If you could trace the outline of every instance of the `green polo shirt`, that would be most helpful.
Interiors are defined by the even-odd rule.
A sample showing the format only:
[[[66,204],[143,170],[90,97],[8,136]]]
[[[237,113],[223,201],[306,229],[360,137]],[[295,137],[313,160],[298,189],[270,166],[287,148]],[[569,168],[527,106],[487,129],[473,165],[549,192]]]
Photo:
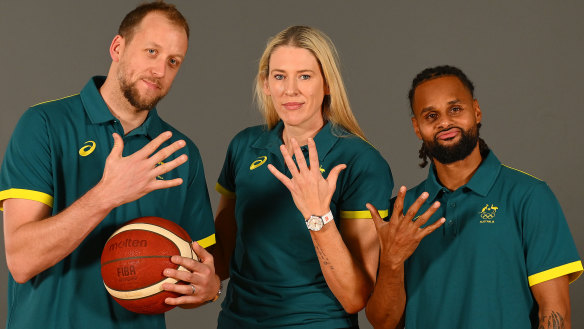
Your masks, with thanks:
[[[271,164],[291,178],[279,149],[283,124],[281,122],[269,132],[264,126],[256,126],[243,130],[230,143],[223,168],[218,181],[217,190],[224,195],[236,198],[235,214],[237,227],[236,244],[230,267],[230,280],[219,318],[219,328],[345,328],[357,325],[357,315],[347,314],[328,287],[321,270],[314,246],[302,215],[295,205],[288,189],[268,171],[267,165]],[[393,182],[389,166],[376,149],[361,139],[327,123],[314,138],[318,152],[321,171],[324,177],[338,164],[346,164],[347,168],[341,172],[331,203],[331,208],[337,227],[340,219],[372,218],[364,205],[369,202],[387,213]],[[307,147],[302,148],[308,161]]]
[[[446,222],[434,232],[423,239],[414,253],[406,262],[405,268],[407,300],[406,309],[406,328],[428,328],[437,329],[468,328],[478,329],[507,328],[517,329],[537,328],[537,304],[532,295],[530,287],[538,283],[568,274],[572,282],[582,273],[582,264],[559,203],[546,183],[527,174],[501,164],[491,150],[467,184],[451,192],[438,182],[433,165],[430,167],[428,179],[406,193],[404,212],[422,192],[428,191],[429,197],[417,215],[422,214],[433,202],[438,201],[442,204],[426,225],[433,223],[441,217],[446,217]]]
[[[0,201],[10,198],[31,199],[51,206],[53,215],[62,211],[95,185],[102,177],[105,161],[113,146],[112,132],[124,136],[124,156],[129,155],[137,151],[162,132],[171,130],[174,136],[161,147],[183,138],[188,146],[163,161],[170,161],[181,154],[188,154],[188,162],[163,175],[159,179],[183,178],[184,183],[177,187],[154,191],[135,201],[116,208],[96,227],[72,253],[60,262],[23,284],[18,284],[9,275],[7,328],[23,329],[30,328],[93,328],[97,329],[114,328],[165,328],[164,315],[141,315],[125,310],[110,297],[104,287],[100,272],[100,255],[106,240],[118,226],[134,218],[144,216],[156,216],[175,221],[188,231],[192,239],[206,247],[215,243],[213,219],[199,150],[189,139],[159,118],[154,108],[143,124],[125,136],[121,125],[110,112],[98,90],[104,81],[104,77],[93,77],[79,94],[34,106],[24,113],[16,127],[7,149],[0,173]]]

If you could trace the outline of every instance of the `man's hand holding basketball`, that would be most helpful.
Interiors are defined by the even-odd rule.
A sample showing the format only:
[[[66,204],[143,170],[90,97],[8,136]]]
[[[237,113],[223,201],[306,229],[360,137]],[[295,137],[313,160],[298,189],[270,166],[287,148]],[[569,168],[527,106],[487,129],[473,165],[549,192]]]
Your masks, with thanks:
[[[114,207],[134,201],[154,190],[168,188],[182,184],[182,179],[178,178],[170,180],[159,180],[157,177],[172,170],[187,161],[187,156],[184,154],[171,161],[165,163],[161,162],[186,145],[185,140],[180,140],[154,153],[161,145],[171,137],[172,133],[167,131],[161,134],[138,151],[126,157],[122,156],[124,146],[123,139],[117,134],[113,133],[114,145],[106,161],[103,175],[101,180],[96,187],[100,189],[103,200]]]
[[[414,220],[418,211],[429,195],[427,192],[422,193],[404,215],[403,210],[406,189],[403,185],[399,191],[394,204],[392,215],[388,223],[383,221],[375,207],[370,204],[366,204],[374,220],[380,242],[381,254],[380,262],[389,262],[390,267],[401,266],[413,253],[422,239],[431,233],[439,227],[446,221],[442,218],[431,225],[421,228],[435,212],[440,207],[440,203],[436,202],[429,207],[424,213]]]
[[[196,242],[193,242],[191,246],[201,261],[179,256],[172,256],[171,260],[172,262],[185,268],[187,270],[164,269],[164,275],[179,280],[188,284],[174,284],[166,283],[161,287],[165,290],[175,292],[183,295],[176,298],[168,298],[164,301],[170,305],[177,305],[183,308],[193,308],[214,300],[218,293],[220,288],[220,279],[215,273],[213,256]]]

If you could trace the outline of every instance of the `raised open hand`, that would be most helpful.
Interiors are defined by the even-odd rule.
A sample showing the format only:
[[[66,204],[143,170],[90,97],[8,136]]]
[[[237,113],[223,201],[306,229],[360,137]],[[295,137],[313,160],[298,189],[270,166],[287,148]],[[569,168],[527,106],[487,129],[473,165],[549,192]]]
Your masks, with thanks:
[[[442,218],[431,225],[421,228],[441,205],[438,201],[433,204],[421,215],[416,218],[416,215],[422,205],[428,197],[428,192],[422,193],[404,215],[403,211],[405,194],[406,194],[406,189],[403,185],[399,190],[389,222],[385,222],[380,216],[376,208],[372,204],[367,204],[367,207],[371,213],[377,230],[381,248],[381,261],[388,261],[393,265],[398,266],[411,256],[419,244],[421,240],[439,227],[445,222],[445,218]]]
[[[157,177],[172,170],[187,161],[187,156],[184,154],[171,161],[165,163],[161,162],[186,145],[184,140],[177,141],[155,153],[160,146],[172,136],[172,132],[164,132],[150,142],[141,149],[129,156],[123,157],[123,151],[124,145],[123,140],[117,133],[113,133],[114,145],[106,161],[103,176],[98,185],[104,190],[104,196],[110,200],[115,207],[136,200],[154,190],[168,188],[182,184],[182,179],[163,180],[157,179]]]
[[[328,177],[324,179],[321,173],[316,146],[314,140],[310,138],[308,140],[309,160],[310,166],[307,166],[305,158],[296,140],[292,137],[291,142],[297,164],[295,164],[284,144],[280,148],[286,164],[292,175],[291,179],[284,175],[271,164],[267,165],[270,172],[290,190],[295,204],[306,220],[312,215],[321,216],[327,213],[330,209],[330,204],[332,196],[336,188],[336,182],[340,172],[347,167],[343,163],[330,170]]]

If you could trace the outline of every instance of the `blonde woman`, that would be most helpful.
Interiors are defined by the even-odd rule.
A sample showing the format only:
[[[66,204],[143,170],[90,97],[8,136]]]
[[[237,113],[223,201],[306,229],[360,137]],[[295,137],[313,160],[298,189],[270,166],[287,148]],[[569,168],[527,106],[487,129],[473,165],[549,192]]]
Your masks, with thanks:
[[[266,121],[265,125],[250,127],[237,134],[231,142],[216,189],[222,194],[216,217],[217,246],[215,252],[216,271],[223,279],[230,278],[229,284],[218,322],[218,328],[358,328],[357,313],[365,306],[373,287],[378,264],[379,246],[374,224],[365,205],[368,201],[387,213],[393,184],[389,166],[376,149],[367,142],[351,110],[340,72],[335,47],[325,34],[311,27],[291,26],[270,39],[260,61],[256,84],[256,94],[261,111]]]

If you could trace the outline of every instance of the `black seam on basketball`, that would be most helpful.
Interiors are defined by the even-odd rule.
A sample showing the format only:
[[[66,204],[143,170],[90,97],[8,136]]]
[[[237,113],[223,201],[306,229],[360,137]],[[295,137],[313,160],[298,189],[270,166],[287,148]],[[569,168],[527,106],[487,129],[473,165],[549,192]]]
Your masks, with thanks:
[[[141,297],[135,298],[123,298],[112,296],[115,298],[123,300],[138,300],[152,297],[165,292],[173,293],[178,295],[182,295],[179,293],[165,290],[161,290],[153,294]],[[125,290],[120,290],[114,289],[106,285],[109,288],[115,291],[123,293],[126,292],[131,292],[136,290],[137,289]],[[167,278],[164,279],[159,281],[151,284],[150,287],[151,287],[158,284],[162,284],[166,279]],[[187,284],[183,281],[177,281],[176,284]]]
[[[159,294],[166,292],[170,292],[171,291],[162,290],[158,292],[151,295],[135,298],[127,298],[113,297],[120,300],[133,301],[139,300],[142,299],[150,298]],[[118,290],[116,290],[122,292],[126,292],[126,291]],[[174,292],[173,292],[171,292],[179,295],[181,294]],[[128,290],[128,291],[132,291],[133,290]]]
[[[155,258],[169,258],[172,256],[162,255],[160,256],[140,256],[132,257],[120,258],[108,261],[101,264],[101,266],[103,266],[114,262],[126,260],[136,259]]]
[[[181,240],[190,244],[190,242],[184,239],[176,233],[166,228],[161,226],[148,223],[135,223],[133,224],[138,224],[151,225],[162,229],[166,231],[171,233]],[[127,232],[136,231],[142,231],[152,233],[163,237],[166,238],[165,236],[157,232],[139,228],[135,228],[130,230],[120,232],[110,237],[108,240],[119,234]]]

